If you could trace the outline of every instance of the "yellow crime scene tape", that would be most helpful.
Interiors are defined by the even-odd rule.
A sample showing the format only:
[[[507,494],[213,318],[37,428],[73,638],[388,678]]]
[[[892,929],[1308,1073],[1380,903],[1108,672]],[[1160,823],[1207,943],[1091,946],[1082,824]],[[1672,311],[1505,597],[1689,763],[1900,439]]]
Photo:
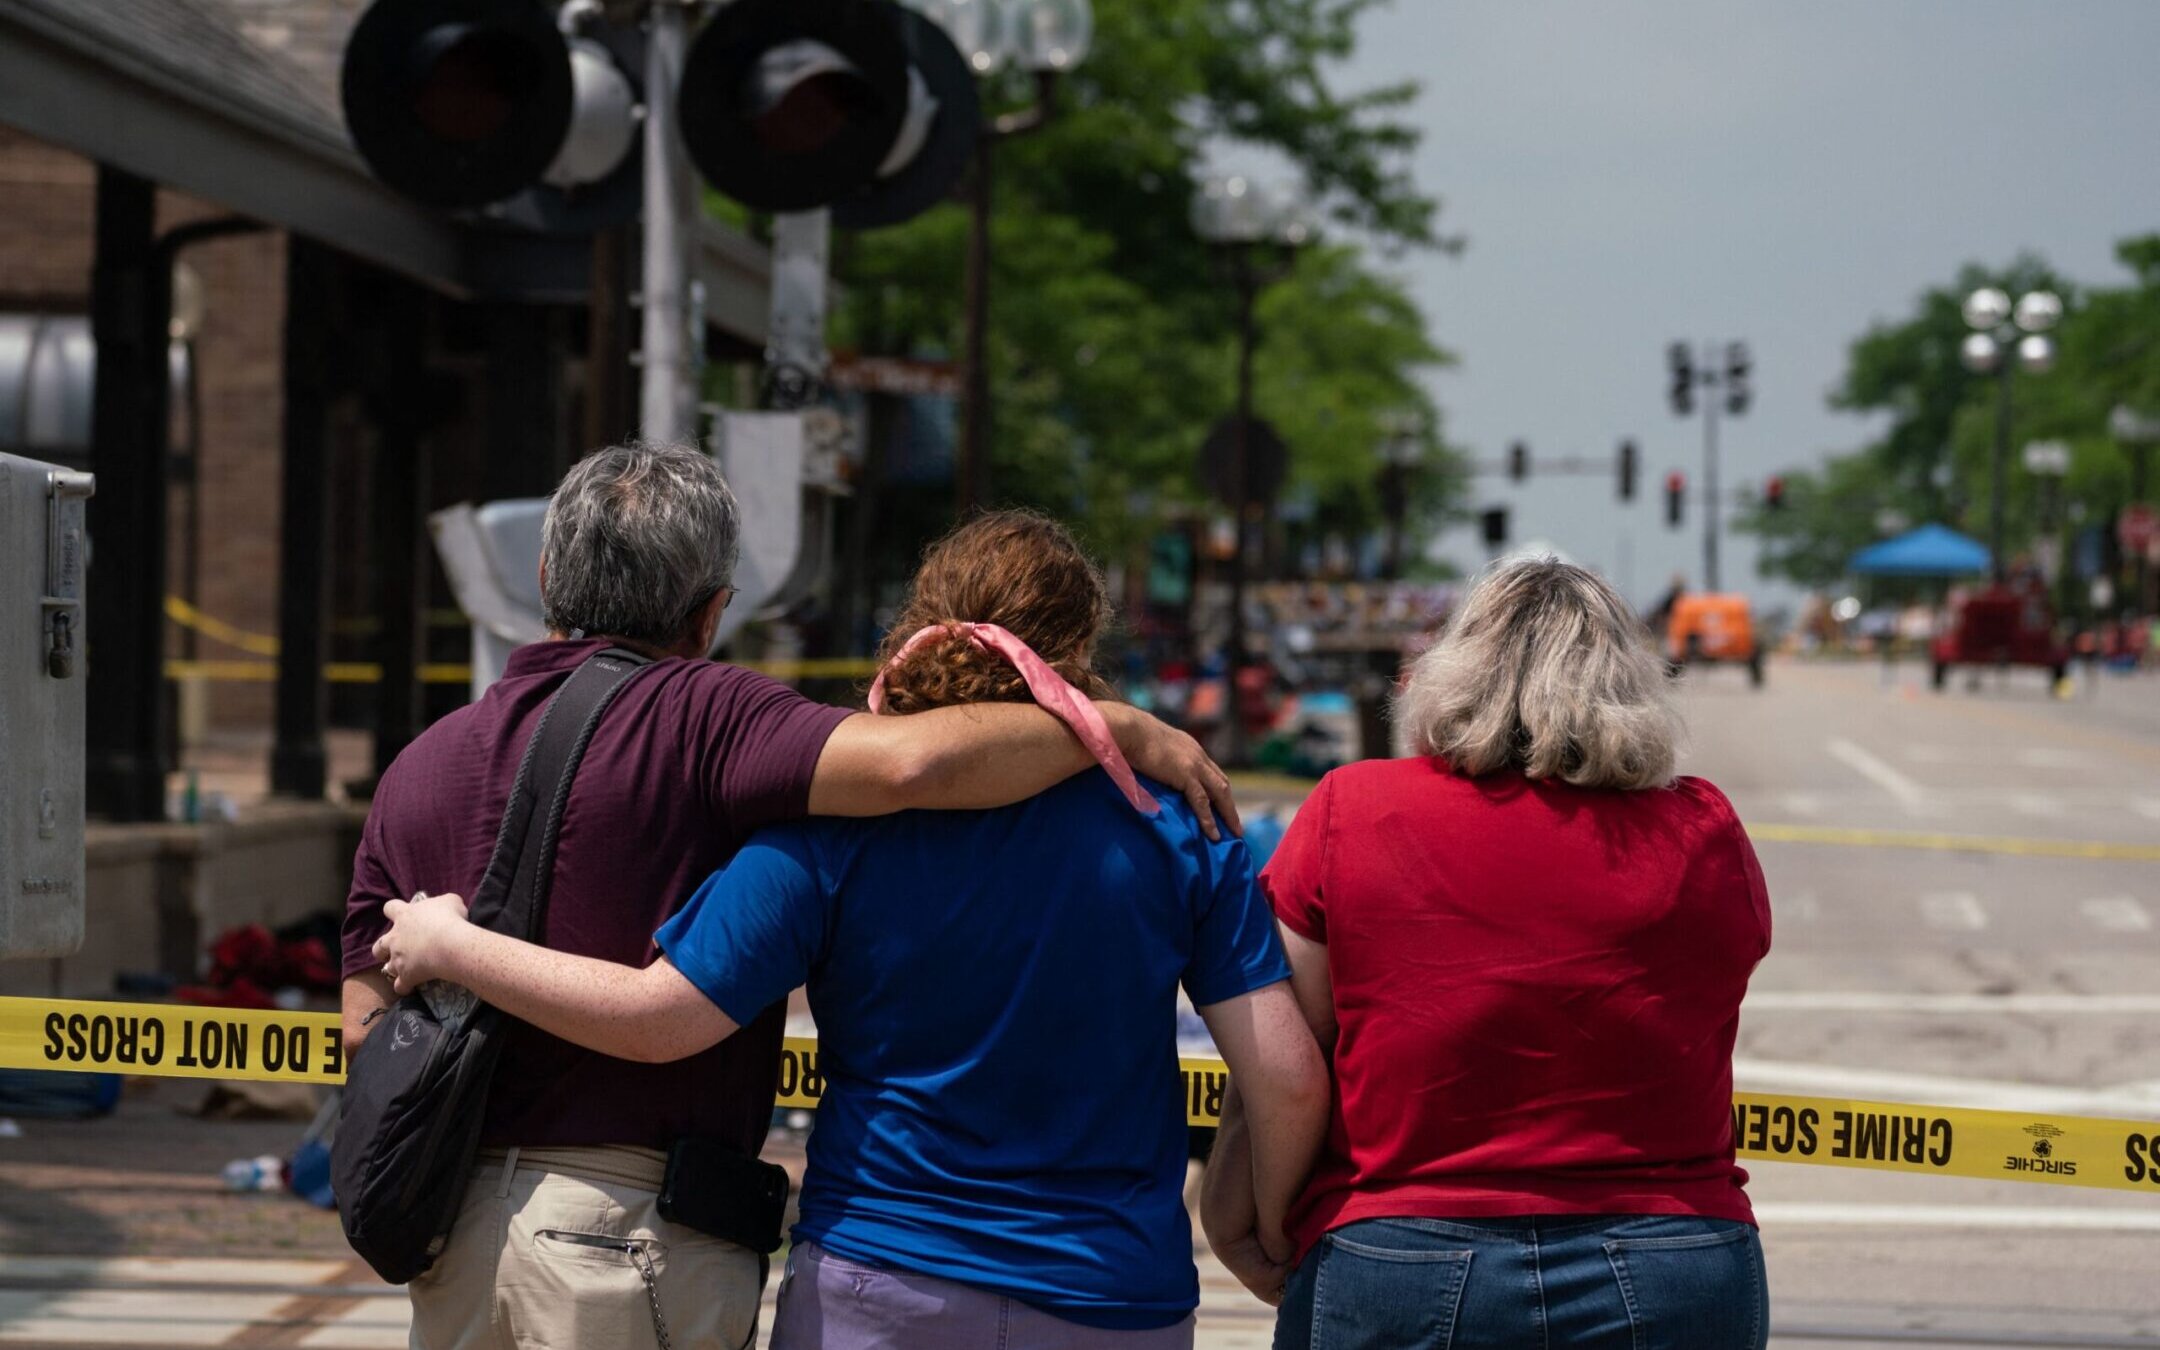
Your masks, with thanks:
[[[1736,1149],[1741,1159],[2135,1191],[2160,1196],[2160,1123],[1758,1093],[1738,1093],[1731,1108]],[[0,997],[0,1069],[33,1069],[209,1079],[337,1084],[345,1077],[337,1014],[240,1010],[179,1005]],[[814,1110],[827,1087],[815,1038],[786,1037],[780,1059],[775,1105]],[[1218,1125],[1229,1073],[1219,1057],[1182,1057],[1183,1103],[1189,1125]]]

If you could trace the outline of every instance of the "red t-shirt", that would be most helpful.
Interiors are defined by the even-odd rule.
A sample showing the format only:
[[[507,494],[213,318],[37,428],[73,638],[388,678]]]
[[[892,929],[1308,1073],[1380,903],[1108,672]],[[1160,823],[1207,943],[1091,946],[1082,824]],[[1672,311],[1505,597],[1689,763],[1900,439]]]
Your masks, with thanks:
[[[1289,1224],[1301,1250],[1338,1225],[1375,1217],[1476,1217],[1572,1213],[1686,1214],[1753,1222],[1731,1130],[1732,1052],[1748,976],[1769,947],[1771,922],[1764,880],[1749,841],[1725,796],[1704,780],[1683,777],[1667,790],[1589,790],[1507,774],[1467,779],[1432,759],[1364,762],[1329,773],[1302,808],[1261,878],[1280,921],[1326,949],[1339,1032],[1332,1066],[1337,1089],[1327,1145]]]
[[[549,947],[638,967],[656,958],[652,935],[762,825],[803,817],[823,744],[848,711],[815,703],[764,676],[725,664],[669,658],[635,675],[613,702],[590,741],[564,811],[542,939]],[[348,976],[376,966],[370,947],[386,928],[381,905],[419,890],[473,895],[483,875],[524,750],[548,700],[601,641],[561,639],[520,647],[482,699],[435,722],[394,761],[378,786],[357,852],[343,932],[343,967]],[[489,1093],[485,1139],[503,1147],[625,1144],[664,1148],[686,1135],[714,1136],[755,1155],[765,1136],[777,1081],[784,1008],[777,1004],[753,1025],[699,1055],[669,1064],[637,1064],[586,1051],[522,1023],[513,1024]]]

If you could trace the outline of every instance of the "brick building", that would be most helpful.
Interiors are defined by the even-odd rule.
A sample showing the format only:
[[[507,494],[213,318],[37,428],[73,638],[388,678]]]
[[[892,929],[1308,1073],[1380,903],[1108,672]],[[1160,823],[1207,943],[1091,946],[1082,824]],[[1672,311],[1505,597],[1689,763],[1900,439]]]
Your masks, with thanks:
[[[427,721],[422,667],[462,659],[462,625],[427,622],[451,604],[425,535],[424,514],[441,504],[544,492],[580,447],[628,435],[636,417],[626,338],[635,259],[627,227],[587,237],[536,237],[433,214],[396,198],[369,177],[345,136],[335,90],[342,45],[362,0],[0,0],[0,326],[0,423],[0,447],[95,470],[89,634],[91,813],[118,820],[160,815],[177,722],[229,736],[273,728],[272,785],[288,797],[324,795],[326,719],[373,728],[379,766]],[[713,347],[722,358],[754,356],[762,342],[768,266],[762,247],[708,224],[696,256]],[[8,413],[10,333],[95,342],[96,368],[18,384],[73,409],[45,417],[42,443]],[[379,667],[377,679],[330,684],[329,671]]]

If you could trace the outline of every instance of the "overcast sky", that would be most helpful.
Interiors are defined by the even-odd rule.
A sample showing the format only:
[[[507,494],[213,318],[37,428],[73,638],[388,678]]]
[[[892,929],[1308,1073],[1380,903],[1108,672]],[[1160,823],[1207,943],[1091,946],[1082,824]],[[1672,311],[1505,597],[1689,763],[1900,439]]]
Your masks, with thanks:
[[[1633,0],[1400,0],[1368,17],[1346,88],[1414,77],[1426,86],[1414,117],[1426,132],[1415,171],[1446,203],[1440,226],[1471,237],[1462,258],[1416,255],[1403,261],[1437,337],[1463,358],[1433,384],[1455,440],[1495,459],[1518,437],[1538,455],[1607,454],[1623,434],[1644,446],[1643,491],[1622,511],[1607,479],[1479,480],[1476,502],[1514,507],[1516,541],[1547,538],[1645,598],[1677,570],[1700,577],[1699,515],[1679,534],[1662,524],[1662,477],[1673,467],[1701,477],[1701,424],[1674,418],[1665,405],[1665,347],[1670,340],[1747,339],[1756,357],[1756,403],[1745,418],[1725,423],[1725,481],[1739,485],[1862,443],[1869,425],[1825,406],[1849,342],[1873,320],[1901,317],[1921,288],[1950,279],[1965,260],[2002,261],[2029,247],[2084,284],[2121,281],[2110,247],[2123,235],[2160,230],[2160,1],[2146,0]],[[1749,541],[1727,537],[1725,585],[1753,585]],[[1457,530],[1437,547],[1464,565],[1483,558],[1476,538]]]

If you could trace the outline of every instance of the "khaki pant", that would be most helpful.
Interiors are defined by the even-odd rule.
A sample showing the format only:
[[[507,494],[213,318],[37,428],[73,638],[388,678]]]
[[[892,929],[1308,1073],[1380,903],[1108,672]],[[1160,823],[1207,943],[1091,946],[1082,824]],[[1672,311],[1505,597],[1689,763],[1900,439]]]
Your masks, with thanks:
[[[756,1252],[662,1220],[655,1209],[665,1158],[655,1150],[609,1146],[484,1152],[469,1184],[446,1249],[429,1270],[410,1284],[413,1350],[651,1350],[659,1344],[645,1271],[650,1271],[671,1350],[745,1350],[754,1339],[767,1259]]]

